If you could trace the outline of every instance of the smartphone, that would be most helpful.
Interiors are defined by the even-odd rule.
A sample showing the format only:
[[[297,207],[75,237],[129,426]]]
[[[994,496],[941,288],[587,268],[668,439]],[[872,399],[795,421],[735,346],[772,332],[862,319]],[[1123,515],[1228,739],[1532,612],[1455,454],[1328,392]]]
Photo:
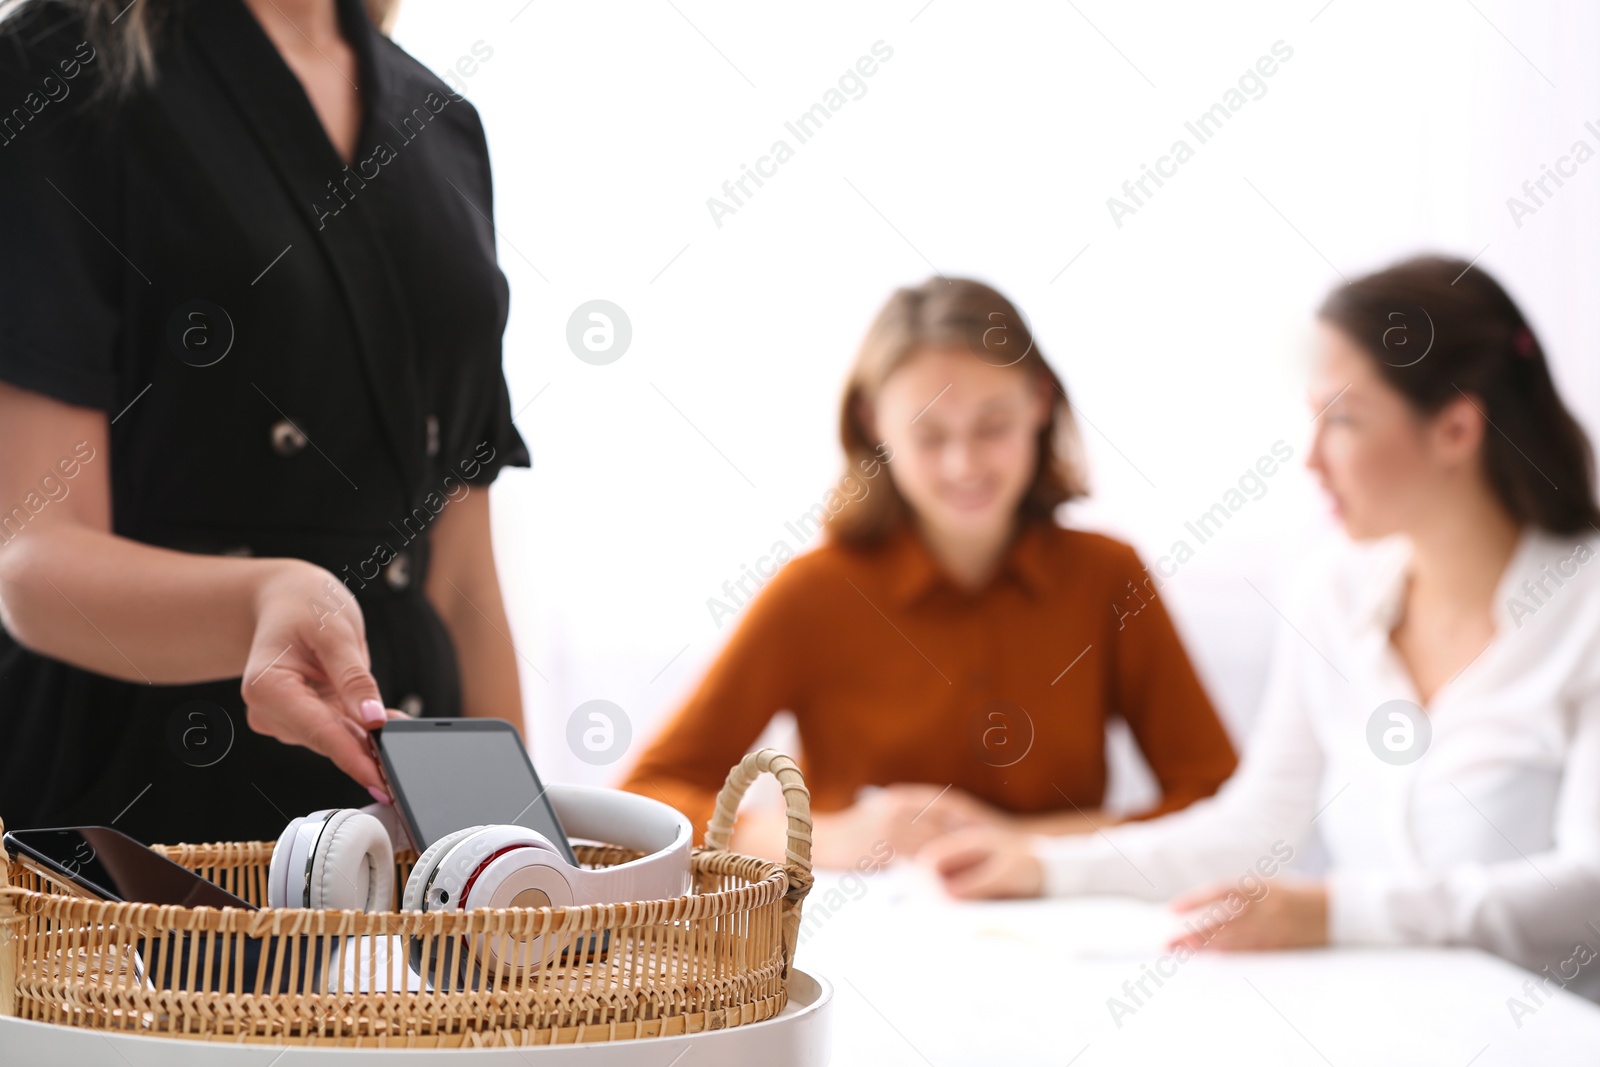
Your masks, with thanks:
[[[85,895],[108,901],[257,910],[254,906],[123,833],[107,826],[15,830],[5,833],[3,843],[8,852],[57,881],[65,880]],[[195,937],[187,932],[176,935],[168,948],[159,940],[139,939],[136,976],[170,990],[183,984],[188,972]],[[227,992],[254,992],[263,940],[251,937],[243,938],[243,954],[224,972],[223,938],[201,934],[203,944],[209,945],[211,980]],[[314,989],[320,969],[319,954],[307,951],[306,938],[299,938],[298,950],[291,952],[291,965],[280,970],[279,992]],[[196,981],[208,970],[203,959],[196,965]],[[272,974],[275,950],[269,950],[266,974]]]
[[[381,764],[396,803],[419,852],[447,834],[473,825],[506,824],[523,826],[545,835],[574,867],[579,863],[516,729],[504,720],[477,718],[389,720],[375,734]]]
[[[254,906],[112,827],[87,827],[17,830],[4,834],[4,846],[12,853],[32,860],[54,879],[66,879],[89,895],[106,901],[148,903],[161,905],[227,907],[255,910]]]

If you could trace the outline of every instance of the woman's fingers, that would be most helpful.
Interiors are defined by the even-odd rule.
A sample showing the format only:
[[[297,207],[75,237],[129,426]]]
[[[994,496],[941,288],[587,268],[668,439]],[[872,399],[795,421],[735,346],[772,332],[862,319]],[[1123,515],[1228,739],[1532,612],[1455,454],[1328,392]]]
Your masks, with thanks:
[[[962,832],[957,832],[934,839],[921,849],[916,856],[917,860],[942,877],[958,875],[983,861],[994,852],[992,843],[979,835]]]
[[[1262,939],[1253,928],[1254,924],[1250,918],[1242,914],[1218,923],[1209,923],[1197,932],[1192,930],[1172,939],[1167,946],[1167,951],[1175,951],[1181,946],[1196,952],[1204,950],[1215,951],[1243,951],[1274,947],[1272,943]]]
[[[949,895],[964,899],[1037,896],[1042,889],[1042,871],[1025,840],[1013,834],[986,826],[950,833],[931,842],[918,853],[918,860],[937,874]]]
[[[353,633],[341,627],[324,627],[307,633],[307,642],[340,703],[352,720],[370,728],[386,721],[388,716],[361,643]]]
[[[897,848],[908,853],[914,853],[929,842],[951,833],[972,827],[994,825],[993,820],[984,817],[981,803],[957,788],[918,783],[902,783],[885,787],[879,795],[887,820],[893,831]]]
[[[1197,952],[1204,948],[1209,943],[1209,939],[1200,935],[1191,932],[1169,939],[1165,947],[1165,952],[1175,952],[1181,949],[1186,949],[1193,952]]]
[[[297,657],[289,656],[265,671],[246,688],[246,704],[251,728],[285,743],[301,745],[327,757],[354,780],[368,788],[381,786],[382,780],[367,743],[365,731],[338,708],[318,696],[307,681],[305,667]]]
[[[949,831],[972,827],[998,824],[997,813],[993,808],[962,790],[952,788],[935,802],[928,814],[938,811],[938,824]]]
[[[360,727],[309,693],[304,693],[286,709],[294,721],[300,723],[304,732],[304,745],[325,756],[354,780],[370,790],[382,788],[382,777],[370,753],[365,732]]]
[[[381,773],[371,753],[371,730],[389,718],[370,667],[361,609],[354,599],[337,596],[337,581],[324,570],[298,560],[283,560],[259,591],[256,606],[256,630],[241,689],[251,729],[288,744],[302,745],[327,757],[352,778],[369,789],[382,785]],[[314,608],[310,619],[305,610],[308,599]],[[337,606],[328,609],[328,598]]]
[[[1217,901],[1223,900],[1231,893],[1237,893],[1236,887],[1223,883],[1216,883],[1195,889],[1175,897],[1169,903],[1169,909],[1178,912],[1191,911]]]
[[[1228,920],[1218,922],[1211,919],[1203,919],[1186,925],[1184,932],[1171,938],[1166,947],[1168,951],[1175,951],[1182,946],[1196,952],[1207,948],[1223,948],[1222,940],[1228,935]]]
[[[992,851],[982,842],[966,839],[960,833],[937,838],[923,846],[915,855],[916,861],[937,875],[948,891],[953,883],[986,860]]]
[[[900,783],[885,787],[884,792],[909,812],[917,821],[930,820],[942,826],[955,827],[992,822],[993,808],[964,791],[949,785],[942,786],[920,783]]]
[[[950,895],[959,899],[986,899],[1016,895],[1003,859],[999,854],[991,853],[982,859],[944,879],[945,889]]]
[[[1206,948],[1223,949],[1242,947],[1234,943],[1240,939],[1240,919],[1247,914],[1251,904],[1250,900],[1240,895],[1235,887],[1224,884],[1214,884],[1178,896],[1169,903],[1169,908],[1184,918],[1184,932],[1169,940],[1168,951],[1183,947],[1196,951]],[[1237,907],[1229,906],[1230,897],[1237,897],[1243,903]]]

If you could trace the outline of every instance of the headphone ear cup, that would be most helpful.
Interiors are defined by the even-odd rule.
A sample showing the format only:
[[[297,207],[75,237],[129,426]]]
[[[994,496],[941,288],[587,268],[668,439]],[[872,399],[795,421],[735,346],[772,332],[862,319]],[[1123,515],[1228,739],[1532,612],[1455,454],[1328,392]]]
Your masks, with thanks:
[[[307,820],[302,817],[292,820],[278,838],[269,863],[267,894],[269,907],[282,908],[299,906],[298,894],[295,900],[291,901],[289,888],[291,861],[291,854],[300,828]]]
[[[445,835],[422,852],[415,864],[404,887],[401,904],[402,910],[424,910],[424,892],[428,881],[443,855],[454,845],[467,836],[483,828],[482,826],[472,826]]]
[[[393,897],[394,881],[394,861],[392,841],[385,826],[375,817],[354,809],[346,809],[330,815],[318,838],[311,865],[309,903],[313,908],[371,910],[387,909]]]
[[[566,864],[565,857],[557,846],[545,835],[541,832],[529,829],[524,829],[526,843],[533,847],[548,851],[559,857],[564,865]]]
[[[495,824],[479,828],[456,842],[438,859],[424,894],[430,907],[443,897],[461,910],[484,908],[561,906],[573,903],[572,887],[564,872],[572,870],[566,859],[547,837],[528,828],[511,824]],[[461,942],[466,951],[460,979],[473,983],[504,960],[516,974],[526,966],[538,966],[544,939],[542,935],[524,941],[480,935]]]
[[[428,884],[444,856],[460,841],[482,829],[482,826],[472,826],[447,834],[436,841],[421,853],[408,878],[402,894],[401,909],[407,911],[423,911]],[[460,954],[447,948],[444,961],[435,967],[436,960],[425,958],[425,938],[411,937],[409,941],[408,956],[412,971],[422,979],[426,987],[431,989],[436,972],[444,992],[459,987],[463,961]],[[435,941],[435,951],[441,943]]]
[[[507,851],[484,863],[462,906],[467,909],[517,907],[521,908],[560,907],[575,904],[574,888],[568,874],[572,869],[558,850],[530,844]],[[541,966],[545,939],[543,935],[520,939],[507,933],[493,936],[483,935],[474,939],[472,956],[492,971],[504,966],[514,975],[520,975],[528,968]]]

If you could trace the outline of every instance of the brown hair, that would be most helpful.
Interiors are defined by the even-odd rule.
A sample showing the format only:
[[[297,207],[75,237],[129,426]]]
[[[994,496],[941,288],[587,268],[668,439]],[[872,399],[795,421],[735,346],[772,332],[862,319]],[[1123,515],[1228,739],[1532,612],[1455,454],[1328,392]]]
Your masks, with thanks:
[[[124,0],[58,0],[62,5],[80,20],[85,36],[103,66],[97,92],[120,98],[140,88],[147,88],[156,81],[155,44],[162,26],[173,18],[180,18],[188,4],[206,0],[144,0],[131,4]],[[391,31],[399,6],[399,0],[364,0],[364,6],[374,25],[386,35]],[[48,0],[0,0],[0,21],[7,21],[29,9],[43,6]]]
[[[1543,349],[1519,308],[1498,282],[1480,268],[1455,258],[1427,255],[1409,259],[1335,289],[1323,303],[1318,316],[1346,334],[1371,356],[1384,380],[1403,395],[1417,412],[1432,416],[1463,395],[1479,408],[1488,423],[1481,452],[1484,472],[1495,495],[1514,520],[1560,534],[1574,533],[1600,522],[1593,484],[1593,458],[1589,438],[1557,393]]]
[[[870,468],[881,458],[864,425],[863,412],[890,374],[921,349],[965,349],[996,366],[1014,366],[1056,391],[1048,420],[1038,433],[1036,471],[1017,511],[1023,520],[1050,520],[1057,506],[1088,493],[1080,442],[1065,389],[1036,344],[1030,328],[1013,304],[996,290],[975,280],[934,277],[915,287],[900,288],[890,296],[870,326],[850,370],[840,409],[840,438],[845,460],[845,478]],[[890,478],[882,491],[866,495],[828,518],[829,534],[845,543],[862,544],[878,541],[905,523],[910,509]]]

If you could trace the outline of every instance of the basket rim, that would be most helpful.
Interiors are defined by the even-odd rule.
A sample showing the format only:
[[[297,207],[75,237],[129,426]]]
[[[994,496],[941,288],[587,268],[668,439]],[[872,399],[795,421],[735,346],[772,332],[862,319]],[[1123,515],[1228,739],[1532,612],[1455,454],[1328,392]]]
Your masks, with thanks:
[[[79,922],[107,923],[145,930],[234,933],[256,936],[405,936],[504,933],[531,935],[638,929],[673,921],[713,917],[762,907],[782,898],[789,888],[789,876],[782,864],[721,849],[698,848],[690,855],[693,873],[739,877],[745,884],[662,899],[523,908],[476,908],[464,911],[425,911],[294,908],[185,906],[106,901],[65,892],[34,889],[12,883],[0,888],[0,915],[12,907],[20,915],[44,915]],[[207,849],[272,849],[274,842],[215,842],[198,846]],[[0,860],[18,869],[21,860]],[[189,846],[154,846],[158,850]]]

